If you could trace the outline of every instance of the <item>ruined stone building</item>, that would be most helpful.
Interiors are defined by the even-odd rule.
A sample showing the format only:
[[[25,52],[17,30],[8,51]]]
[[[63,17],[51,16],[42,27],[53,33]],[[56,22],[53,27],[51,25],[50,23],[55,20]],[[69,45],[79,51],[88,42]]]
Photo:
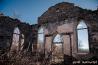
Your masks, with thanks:
[[[29,51],[33,50],[32,49],[32,43],[34,43],[35,45],[36,39],[36,34],[37,32],[35,28],[38,28],[34,26],[37,26],[35,25],[30,25],[26,23],[22,23],[21,21],[17,19],[13,19],[7,16],[1,15],[0,18],[0,49],[6,50],[7,51],[11,50],[12,51],[21,51],[19,50],[23,51],[21,50],[26,49]]]
[[[52,51],[52,61],[57,62],[55,61],[60,61],[59,59],[62,59],[61,61],[65,60],[66,62],[66,58],[68,60],[66,56],[71,56],[77,59],[86,59],[84,58],[88,59],[92,57],[92,54],[96,54],[97,56],[98,50],[98,10],[93,11],[89,10],[83,9],[77,6],[73,6],[75,5],[71,3],[61,2],[63,3],[59,3],[54,6],[52,6],[44,13],[38,18],[38,22],[39,28],[38,33],[39,33],[38,35],[42,37],[43,37],[40,41],[42,42],[37,44],[40,44],[40,47],[38,47],[44,49],[44,53],[46,54],[50,51]],[[38,49],[40,50],[42,49]]]
[[[26,23],[20,22],[19,20],[10,18],[11,17],[4,16],[0,16],[0,50],[1,48],[4,49],[9,48],[9,50],[14,49],[19,51],[20,50],[24,49],[28,49],[29,51],[36,50],[45,54],[45,58],[46,57],[48,56],[46,55],[50,53],[52,55],[51,59],[53,60],[51,61],[57,62],[66,61],[66,59],[69,59],[68,56],[75,57],[73,58],[78,59],[80,60],[85,58],[88,59],[92,57],[92,56],[96,56],[97,58],[98,50],[98,10],[93,11],[85,9],[83,9],[77,6],[73,6],[75,5],[73,3],[61,2],[63,3],[59,3],[53,6],[52,6],[38,18],[38,24],[30,25]],[[18,37],[17,38],[17,39],[14,38]]]

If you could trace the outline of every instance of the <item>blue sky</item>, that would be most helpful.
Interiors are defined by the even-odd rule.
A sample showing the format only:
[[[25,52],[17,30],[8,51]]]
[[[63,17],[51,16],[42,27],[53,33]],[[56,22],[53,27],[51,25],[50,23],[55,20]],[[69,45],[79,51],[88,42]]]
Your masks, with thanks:
[[[13,17],[19,18],[21,21],[26,22],[32,24],[36,24],[37,22],[37,18],[43,14],[49,7],[61,2],[70,2],[75,4],[76,5],[81,7],[85,9],[86,8],[87,9],[96,10],[98,6],[98,0],[2,0],[2,2],[0,2],[0,12],[1,12],[8,16]]]

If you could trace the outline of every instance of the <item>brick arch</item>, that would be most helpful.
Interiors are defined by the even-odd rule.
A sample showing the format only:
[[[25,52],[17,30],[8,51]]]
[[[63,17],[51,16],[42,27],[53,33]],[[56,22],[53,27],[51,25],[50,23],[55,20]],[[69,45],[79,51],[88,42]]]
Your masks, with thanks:
[[[63,44],[64,42],[62,38],[62,35],[56,31],[53,35],[52,38],[52,42],[51,46],[52,52],[52,58],[53,60],[51,61],[56,62],[55,60],[60,60],[58,61],[60,62],[65,61],[63,60],[64,58],[64,49]],[[61,42],[53,42],[54,40],[57,36],[58,35],[60,35]],[[55,58],[56,56],[56,59]]]

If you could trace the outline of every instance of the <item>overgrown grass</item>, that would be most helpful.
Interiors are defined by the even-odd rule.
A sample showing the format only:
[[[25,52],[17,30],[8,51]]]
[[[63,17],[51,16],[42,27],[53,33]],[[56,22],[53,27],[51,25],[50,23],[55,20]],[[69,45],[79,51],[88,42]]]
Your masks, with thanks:
[[[15,51],[6,52],[0,55],[0,65],[49,65],[52,64],[48,61],[50,61],[49,56],[46,58],[45,59],[45,55],[43,53],[39,52],[29,52],[25,50],[26,51],[21,52]]]

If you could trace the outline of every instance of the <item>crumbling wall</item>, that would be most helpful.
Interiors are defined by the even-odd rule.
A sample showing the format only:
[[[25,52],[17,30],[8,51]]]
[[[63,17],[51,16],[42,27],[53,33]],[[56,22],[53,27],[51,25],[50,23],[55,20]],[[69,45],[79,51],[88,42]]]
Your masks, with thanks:
[[[78,57],[79,60],[79,58],[77,52],[77,35],[76,28],[78,24],[81,20],[84,20],[87,25],[89,34],[89,40],[90,52],[91,54],[97,53],[97,50],[94,50],[95,48],[97,49],[98,45],[97,47],[98,36],[97,38],[98,28],[98,10],[93,11],[85,9],[83,9],[77,6],[73,6],[75,5],[73,3],[61,2],[63,3],[59,3],[49,8],[48,9],[46,12],[41,15],[38,19],[38,25],[46,27],[45,28],[45,40],[46,40],[44,44],[46,45],[45,48],[46,50],[48,47],[49,46],[50,47],[52,43],[52,39],[49,43],[48,40],[49,42],[50,38],[54,38],[53,37],[57,31],[60,35],[61,33],[64,34],[65,32],[65,36],[67,32],[69,33],[69,30],[73,29],[70,32],[74,33],[72,35],[72,50],[71,52],[74,57]],[[69,50],[63,52],[68,54],[66,55],[70,55],[70,52],[68,52]],[[69,45],[64,45],[64,51],[68,46]],[[67,44],[66,40],[65,39],[67,38],[64,38],[64,40],[66,43]],[[62,26],[62,25],[66,25],[67,26]],[[73,23],[72,25],[69,23]],[[91,57],[90,55],[87,56]],[[92,52],[94,51],[94,53]],[[81,55],[80,56],[81,58]]]
[[[22,50],[26,49],[28,51],[32,51],[32,44],[35,43],[36,43],[36,34],[37,36],[36,32],[37,34],[36,27],[36,25],[34,25],[32,26],[26,23],[22,23],[20,20],[11,18],[7,16],[0,16],[0,39],[1,40],[0,44],[2,44],[0,46],[4,47],[5,49],[7,44],[10,45],[8,47],[10,51],[11,49],[12,44],[13,40],[13,36],[14,30],[17,26],[19,29],[20,33],[19,37],[20,36],[20,40],[22,37],[21,36],[24,35],[24,39],[23,48]],[[35,32],[33,31],[34,29],[35,31]],[[1,37],[5,37],[3,38],[1,38]],[[7,42],[6,40],[7,38]],[[9,44],[8,42],[9,40]],[[6,43],[3,43],[4,42]],[[20,45],[20,42],[19,43]]]

